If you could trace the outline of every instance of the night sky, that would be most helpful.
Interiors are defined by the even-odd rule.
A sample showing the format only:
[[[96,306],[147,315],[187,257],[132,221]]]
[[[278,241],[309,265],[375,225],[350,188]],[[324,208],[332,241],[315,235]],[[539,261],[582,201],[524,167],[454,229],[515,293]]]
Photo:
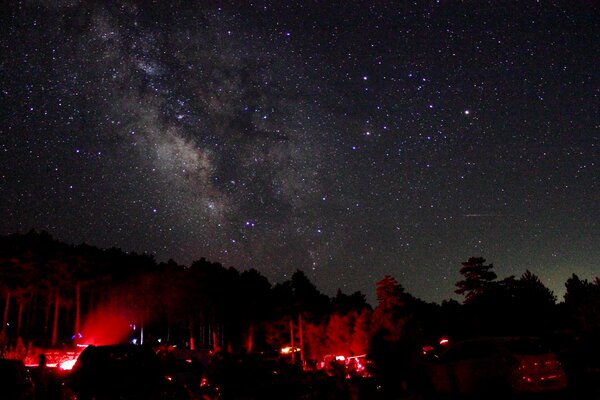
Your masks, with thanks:
[[[390,273],[413,295],[432,302],[453,297],[461,263],[471,256],[484,256],[501,278],[530,269],[561,298],[567,277],[574,273],[587,280],[600,275],[600,7],[597,1],[286,1],[6,1],[0,9],[0,234],[46,230],[59,240],[154,254],[159,262],[172,258],[183,265],[202,257],[242,270],[255,267],[273,282],[283,281],[302,268],[323,293],[364,291],[373,305],[375,282]]]

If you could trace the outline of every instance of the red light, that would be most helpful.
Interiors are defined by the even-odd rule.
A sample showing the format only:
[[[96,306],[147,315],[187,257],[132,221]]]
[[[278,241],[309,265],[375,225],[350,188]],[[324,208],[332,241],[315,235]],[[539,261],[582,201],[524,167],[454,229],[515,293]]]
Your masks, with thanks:
[[[449,339],[444,337],[441,337],[439,341],[439,345],[443,345],[442,346],[450,344],[449,343]]]
[[[335,357],[336,361],[345,361],[345,356],[341,355]]]
[[[48,350],[43,352],[46,358],[46,367],[51,368],[58,368],[64,370],[71,370],[73,367],[81,351],[79,348],[75,351],[69,350],[68,351],[56,350]],[[39,364],[39,360],[33,360],[34,357],[28,356],[25,361],[26,366],[31,367],[37,367]]]
[[[135,330],[133,325],[125,316],[128,310],[122,309],[118,311],[111,307],[107,306],[100,306],[88,316],[84,322],[82,327],[80,339],[85,343],[97,345],[113,344],[125,342],[130,335],[132,329]]]
[[[422,354],[425,355],[426,355],[434,350],[434,347],[430,345],[427,345],[422,347]]]

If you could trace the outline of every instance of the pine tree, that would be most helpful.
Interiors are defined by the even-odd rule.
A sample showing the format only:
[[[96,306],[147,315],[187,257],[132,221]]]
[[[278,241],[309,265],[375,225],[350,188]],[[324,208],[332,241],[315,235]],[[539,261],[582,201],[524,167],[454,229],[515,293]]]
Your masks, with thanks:
[[[387,340],[399,340],[406,317],[406,300],[407,296],[402,285],[398,283],[394,277],[390,276],[385,276],[381,281],[377,282],[376,293],[378,304],[373,313],[372,324],[371,329],[375,332],[382,330],[387,331]]]
[[[460,270],[460,274],[464,276],[464,279],[456,283],[457,289],[455,293],[465,296],[465,303],[470,303],[478,297],[482,295],[490,285],[497,277],[496,273],[493,270],[493,264],[484,265],[486,260],[481,257],[471,257],[468,261],[462,263],[463,266]]]

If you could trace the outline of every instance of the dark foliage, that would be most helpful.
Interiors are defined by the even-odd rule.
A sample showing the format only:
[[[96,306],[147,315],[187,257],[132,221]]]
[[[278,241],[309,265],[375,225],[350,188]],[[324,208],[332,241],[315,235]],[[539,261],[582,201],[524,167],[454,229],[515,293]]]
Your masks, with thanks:
[[[439,304],[427,303],[414,297],[391,275],[376,283],[377,305],[372,309],[362,293],[345,294],[340,291],[332,298],[322,294],[303,271],[297,270],[289,280],[273,285],[256,270],[239,271],[202,258],[185,267],[173,261],[158,263],[150,256],[113,249],[102,250],[85,244],[74,246],[55,241],[47,232],[0,236],[0,303],[2,314],[2,350],[24,348],[26,343],[42,346],[70,345],[90,338],[90,331],[101,326],[115,334],[118,323],[125,322],[124,332],[104,338],[96,332],[94,338],[122,342],[135,338],[153,344],[160,341],[191,349],[206,348],[241,353],[275,354],[284,346],[293,345],[302,349],[298,354],[292,353],[291,359],[311,366],[331,355],[359,356],[367,353],[379,380],[393,393],[409,388],[419,372],[411,367],[417,363],[422,345],[435,343],[443,336],[455,339],[489,335],[516,335],[549,336],[558,331],[566,331],[592,338],[600,333],[600,279],[589,282],[574,275],[566,282],[565,303],[556,304],[557,298],[529,269],[519,279],[512,276],[498,280],[492,264],[486,264],[484,258],[474,257],[463,263],[460,272],[465,278],[457,283],[457,293],[465,296],[464,305],[452,299]]]

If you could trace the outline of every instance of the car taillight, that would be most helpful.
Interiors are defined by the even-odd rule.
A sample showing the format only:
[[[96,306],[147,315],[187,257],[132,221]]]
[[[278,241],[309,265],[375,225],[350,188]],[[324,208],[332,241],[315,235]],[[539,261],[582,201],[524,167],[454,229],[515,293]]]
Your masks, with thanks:
[[[567,383],[565,374],[559,361],[552,355],[538,355],[534,356],[523,356],[517,357],[518,366],[513,372],[513,385],[516,390],[528,392],[541,391],[552,389],[562,389],[566,387]]]
[[[519,363],[518,371],[525,374],[535,374],[553,372],[561,370],[561,365],[559,361],[555,359],[551,358],[538,358],[534,359],[527,359],[521,360],[520,365]]]

